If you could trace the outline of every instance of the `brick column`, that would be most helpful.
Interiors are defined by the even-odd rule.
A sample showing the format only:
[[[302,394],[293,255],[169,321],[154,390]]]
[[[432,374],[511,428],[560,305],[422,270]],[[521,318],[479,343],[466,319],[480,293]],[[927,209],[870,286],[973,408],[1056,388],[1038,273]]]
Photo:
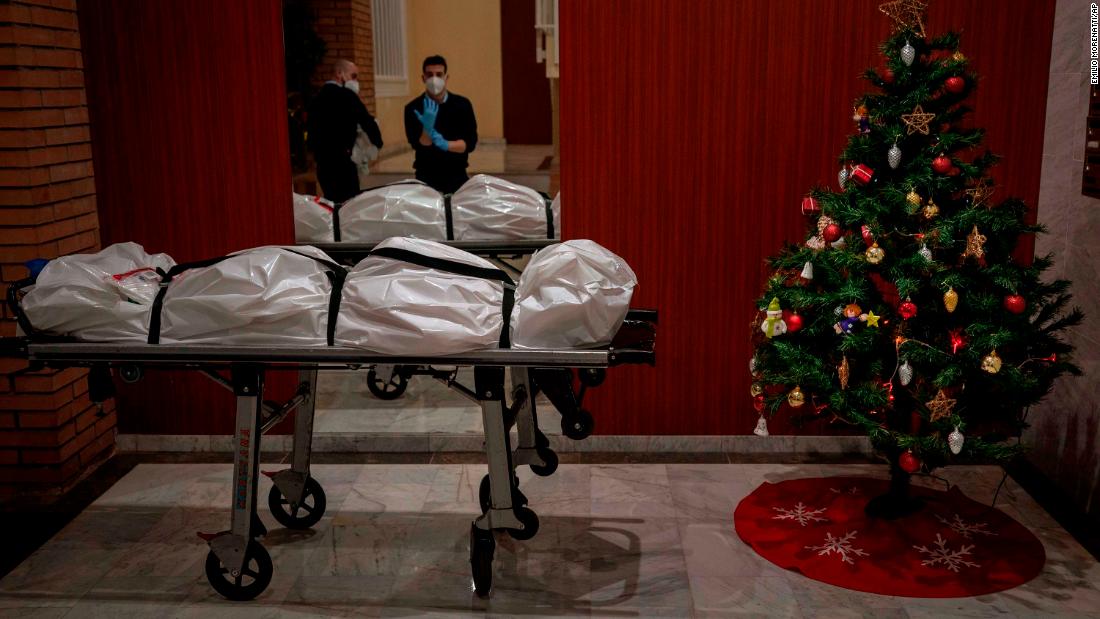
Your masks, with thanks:
[[[48,258],[99,249],[99,232],[82,61],[75,0],[17,0],[0,5],[0,281],[0,291],[6,295],[8,284],[27,275],[23,262],[36,257]],[[89,401],[86,370],[30,371],[25,361],[0,358],[0,499],[1,503],[18,494],[20,502],[49,500],[61,495],[113,453],[116,419],[112,401],[101,411]],[[4,337],[15,335],[14,318],[5,303],[0,331]]]
[[[358,80],[360,84],[360,97],[372,115],[376,114],[373,57],[373,38],[371,0],[314,0],[311,5],[316,17],[315,28],[317,35],[326,43],[326,56],[318,67],[313,80],[318,87],[331,77],[332,65],[337,59],[348,59],[358,66]]]

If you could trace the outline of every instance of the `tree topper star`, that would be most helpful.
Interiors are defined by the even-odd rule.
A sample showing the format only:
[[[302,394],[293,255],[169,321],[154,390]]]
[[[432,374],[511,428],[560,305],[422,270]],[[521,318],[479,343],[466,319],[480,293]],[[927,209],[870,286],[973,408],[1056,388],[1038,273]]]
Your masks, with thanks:
[[[895,22],[895,30],[911,29],[921,37],[926,39],[926,35],[923,22],[925,9],[928,3],[921,0],[894,0],[880,5],[879,10]]]
[[[935,118],[935,114],[924,112],[922,106],[918,104],[911,114],[905,114],[901,115],[903,122],[907,125],[908,129],[907,136],[918,132],[925,135],[929,135],[929,123]]]

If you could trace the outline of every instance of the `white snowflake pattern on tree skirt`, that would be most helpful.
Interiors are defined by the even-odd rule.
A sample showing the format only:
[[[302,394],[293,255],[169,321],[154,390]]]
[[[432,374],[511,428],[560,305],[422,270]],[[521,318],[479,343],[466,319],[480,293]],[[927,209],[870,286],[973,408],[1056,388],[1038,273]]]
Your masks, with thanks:
[[[951,550],[946,547],[946,541],[938,532],[934,548],[930,549],[924,546],[913,546],[917,550],[929,558],[920,561],[922,565],[927,566],[941,565],[954,572],[958,573],[961,566],[976,568],[981,565],[964,559],[975,546],[973,544],[961,546],[958,550]]]
[[[971,539],[973,534],[990,535],[998,535],[987,529],[988,524],[984,522],[980,522],[968,523],[962,520],[960,516],[956,513],[951,521],[937,514],[936,517],[940,522],[948,526],[958,534],[967,539]]]
[[[828,520],[817,516],[827,511],[825,508],[809,510],[801,501],[792,509],[773,507],[773,510],[779,512],[779,515],[773,516],[773,519],[784,520],[794,520],[804,527],[811,521],[818,522],[824,522]]]
[[[866,557],[870,554],[851,545],[852,541],[857,534],[857,531],[850,531],[842,537],[835,537],[830,533],[826,533],[825,544],[817,546],[806,546],[805,549],[817,551],[818,556],[826,556],[834,553],[840,556],[843,562],[854,565],[853,556],[858,557]]]

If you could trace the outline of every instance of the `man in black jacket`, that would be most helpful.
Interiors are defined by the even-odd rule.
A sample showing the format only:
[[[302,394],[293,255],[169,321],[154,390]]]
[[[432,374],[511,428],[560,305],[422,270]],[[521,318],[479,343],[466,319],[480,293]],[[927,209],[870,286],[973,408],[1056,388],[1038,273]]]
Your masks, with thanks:
[[[363,129],[372,143],[381,150],[383,143],[381,133],[375,121],[358,96],[357,66],[348,60],[337,60],[333,68],[333,78],[326,82],[311,104],[308,113],[308,145],[313,152],[317,168],[317,177],[325,197],[337,203],[343,202],[359,193],[358,170],[351,157],[359,126]]]
[[[422,78],[427,92],[407,104],[404,111],[404,121],[407,139],[415,151],[414,166],[417,178],[443,193],[453,193],[467,180],[468,154],[474,150],[478,140],[476,120],[472,106],[467,98],[448,91],[445,85],[448,79],[446,59],[437,55],[425,59],[422,66]]]

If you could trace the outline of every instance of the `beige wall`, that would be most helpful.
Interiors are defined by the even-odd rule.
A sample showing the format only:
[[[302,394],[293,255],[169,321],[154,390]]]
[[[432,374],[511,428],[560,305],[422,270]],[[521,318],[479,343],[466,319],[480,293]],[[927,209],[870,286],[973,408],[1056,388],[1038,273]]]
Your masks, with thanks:
[[[406,103],[424,90],[420,78],[422,61],[427,55],[440,54],[447,58],[449,75],[448,89],[471,99],[477,119],[480,139],[503,140],[502,73],[499,0],[406,0],[406,41],[409,54],[408,63],[409,88],[406,94],[396,97],[377,97],[378,119],[387,149],[406,144],[403,123],[403,110]]]

